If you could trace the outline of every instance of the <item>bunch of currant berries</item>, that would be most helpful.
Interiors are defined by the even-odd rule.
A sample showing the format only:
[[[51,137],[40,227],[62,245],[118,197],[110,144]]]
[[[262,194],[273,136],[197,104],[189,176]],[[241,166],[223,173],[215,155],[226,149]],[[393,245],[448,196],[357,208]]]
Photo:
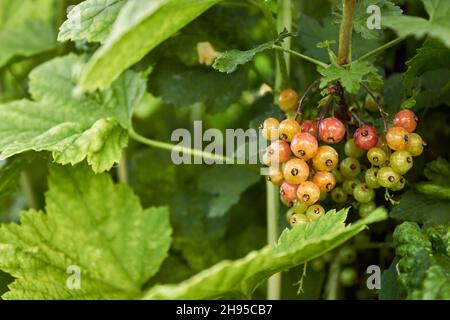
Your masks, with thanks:
[[[419,156],[423,151],[425,144],[421,137],[415,131],[418,119],[412,110],[404,109],[395,115],[392,127],[386,131],[384,137],[380,137],[373,126],[365,124],[356,129],[352,138],[347,140],[344,147],[345,158],[340,162],[338,151],[332,146],[342,142],[346,135],[346,128],[342,121],[335,117],[329,117],[316,120],[305,120],[299,124],[293,117],[279,121],[274,118],[268,118],[260,126],[263,136],[271,142],[262,158],[269,171],[267,179],[280,188],[280,200],[290,208],[287,213],[287,218],[291,225],[306,223],[317,219],[325,214],[325,209],[318,203],[326,198],[330,192],[332,201],[338,204],[356,203],[360,216],[364,217],[376,209],[375,190],[382,187],[394,191],[402,190],[407,182],[404,176],[413,166],[413,157]],[[286,112],[296,107],[298,102],[298,97],[294,90],[288,89],[281,92],[278,102],[281,109]]]

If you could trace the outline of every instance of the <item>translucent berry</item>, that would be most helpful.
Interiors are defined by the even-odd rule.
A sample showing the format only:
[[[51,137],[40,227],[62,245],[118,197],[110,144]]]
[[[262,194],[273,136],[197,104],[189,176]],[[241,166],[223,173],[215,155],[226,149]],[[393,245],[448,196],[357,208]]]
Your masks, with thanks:
[[[376,205],[374,201],[372,201],[365,203],[361,203],[358,209],[359,214],[361,218],[363,218],[367,216],[371,213],[376,209]]]
[[[297,197],[300,201],[309,206],[314,204],[319,200],[320,194],[320,190],[318,186],[312,182],[310,181],[305,181],[298,186],[297,193]]]
[[[279,121],[277,119],[273,118],[267,118],[259,127],[262,131],[261,133],[265,139],[269,140],[273,140],[278,138]]]
[[[319,202],[323,202],[324,201],[327,199],[327,193],[323,192],[320,193]]]
[[[299,213],[301,214],[305,213],[308,208],[308,206],[302,202],[297,199],[293,201],[293,205],[292,208],[295,213]]]
[[[305,133],[297,133],[293,138],[290,145],[291,150],[293,154],[297,157],[301,159],[308,160],[314,157],[318,150],[318,141],[314,136],[309,133]]]
[[[344,138],[346,130],[344,124],[338,119],[334,117],[330,117],[322,120],[319,124],[319,136],[320,140],[326,143],[331,144],[335,144],[340,142]]]
[[[291,154],[290,145],[286,142],[281,140],[277,140],[273,142],[272,142],[267,151],[268,157],[270,163],[273,164],[281,163],[286,161],[290,158]]]
[[[401,175],[403,175],[409,171],[413,166],[413,158],[411,154],[407,151],[405,150],[401,150],[403,151],[397,151],[393,153],[392,154],[390,158],[390,165],[394,171],[395,171]]]
[[[387,188],[392,188],[398,183],[400,179],[400,175],[396,172],[390,167],[384,167],[379,169],[377,176],[378,181],[381,186]]]
[[[397,127],[401,127],[411,133],[414,132],[417,126],[418,118],[413,111],[412,111],[408,109],[406,109],[399,111],[395,116],[392,123]]]
[[[356,270],[350,267],[346,267],[348,268],[344,268],[339,275],[339,281],[341,285],[345,287],[349,287],[353,286],[357,283],[358,277]]]
[[[301,214],[296,213],[292,215],[290,219],[290,225],[293,226],[298,225],[305,224],[309,222],[309,219],[305,216],[307,215]]]
[[[336,184],[336,180],[333,174],[329,172],[325,171],[318,171],[314,176],[312,181],[318,186],[321,192],[325,193],[330,191],[334,188]]]
[[[388,130],[386,134],[386,140],[389,147],[390,148],[395,151],[405,150],[407,146],[410,139],[410,134],[408,131],[401,127],[393,127]]]
[[[346,246],[341,249],[339,256],[341,263],[345,264],[349,264],[353,263],[356,259],[356,253],[355,249],[349,246]]]
[[[294,90],[290,89],[284,89],[280,94],[278,98],[278,105],[282,111],[289,111],[295,109],[297,106],[298,100],[298,96],[297,94]]]
[[[325,214],[325,209],[320,205],[316,204],[311,206],[307,209],[306,214],[307,218],[311,221],[317,220],[318,219]]]
[[[281,186],[280,187],[280,195],[283,200],[288,203],[293,202],[297,197],[296,198],[297,193],[298,185],[290,184],[287,182],[283,182]],[[293,205],[293,203],[288,206],[290,207],[294,206]]]
[[[349,178],[349,179],[357,177],[360,174],[361,170],[360,162],[356,159],[355,158],[347,157],[341,162],[340,167],[340,171],[343,177],[345,178]]]
[[[403,190],[406,184],[406,179],[404,177],[400,177],[400,178],[397,184],[390,189],[394,191],[399,191]]]
[[[341,187],[336,187],[336,188],[332,190],[331,195],[332,200],[337,203],[343,203],[347,202],[348,198],[347,194],[345,193]]]
[[[364,150],[361,149],[356,146],[354,138],[350,139],[346,142],[344,149],[346,156],[354,158],[358,158],[357,159],[361,157],[365,154]]]
[[[286,213],[286,219],[289,224],[291,219],[291,218],[293,214],[295,214],[294,210],[291,207]]]
[[[315,137],[318,137],[318,122],[313,120],[306,120],[301,123],[301,132],[305,132],[309,133]]]
[[[332,170],[331,171],[331,172],[335,178],[336,182],[337,183],[341,183],[345,180],[344,179],[342,175],[338,169],[334,169]]]
[[[280,167],[270,167],[268,168],[269,172],[269,175],[267,175],[267,180],[271,182],[276,185],[281,185],[284,180],[284,177]]]
[[[367,125],[363,125],[355,131],[354,138],[355,145],[359,148],[366,151],[376,146],[378,142],[379,139],[378,134],[375,128],[371,126]]]
[[[301,129],[299,123],[293,119],[285,119],[280,123],[278,132],[279,134],[279,138],[284,141],[290,142],[295,135],[301,131]]]
[[[313,165],[316,170],[321,171],[330,171],[336,168],[338,164],[339,160],[339,158],[338,154],[335,149],[330,146],[320,146],[316,154],[313,158]]]
[[[372,201],[375,197],[375,193],[373,189],[369,188],[367,184],[363,183],[357,185],[353,191],[353,195],[356,201],[361,202],[359,203],[364,203]]]
[[[420,155],[424,152],[423,151],[425,144],[420,135],[416,133],[411,133],[409,142],[406,149],[411,155],[415,157]]]
[[[309,173],[309,166],[304,160],[296,158],[291,158],[293,159],[288,160],[283,167],[283,174],[284,178],[288,183],[293,184],[299,184],[307,180]]]
[[[357,185],[361,183],[359,180],[355,179],[351,179],[349,180],[345,180],[343,183],[342,188],[345,194],[349,195],[353,195],[353,192]]]
[[[377,166],[381,166],[382,165],[386,162],[387,158],[387,154],[382,148],[376,147],[370,149],[367,154],[367,157],[370,163]]]
[[[379,185],[377,177],[379,169],[377,168],[371,168],[365,171],[365,182],[370,188],[375,189],[379,188],[381,186]]]

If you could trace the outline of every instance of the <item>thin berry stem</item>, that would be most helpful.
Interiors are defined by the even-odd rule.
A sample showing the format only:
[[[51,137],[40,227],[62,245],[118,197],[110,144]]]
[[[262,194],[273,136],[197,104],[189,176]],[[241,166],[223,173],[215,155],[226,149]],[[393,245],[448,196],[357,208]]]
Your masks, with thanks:
[[[297,109],[295,114],[294,119],[297,120],[299,115],[301,114],[303,105],[306,99],[306,98],[309,94],[314,88],[316,86],[317,86],[320,81],[320,79],[317,79],[309,85],[305,92],[299,101]]]
[[[302,59],[309,62],[314,64],[323,68],[325,68],[328,66],[327,64],[323,62],[308,56],[300,53],[300,52],[294,50],[288,49],[282,47],[277,45],[273,45],[272,48],[274,50],[282,51],[290,54],[294,56]]]
[[[388,115],[384,110],[379,100],[375,95],[370,89],[368,86],[363,83],[361,83],[361,84],[372,98],[375,102],[379,111],[383,122],[384,130],[386,131],[388,130],[387,119],[387,115]]]
[[[361,125],[365,125],[365,122],[354,112],[350,112],[351,116]]]

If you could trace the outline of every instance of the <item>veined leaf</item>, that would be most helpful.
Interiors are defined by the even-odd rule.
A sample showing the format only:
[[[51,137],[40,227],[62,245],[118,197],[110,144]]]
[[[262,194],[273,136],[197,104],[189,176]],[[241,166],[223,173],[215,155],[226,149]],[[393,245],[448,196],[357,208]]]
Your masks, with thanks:
[[[344,222],[346,218],[348,210],[331,211],[318,220],[283,232],[277,244],[272,246],[267,246],[260,250],[252,252],[243,258],[235,261],[223,261],[212,267],[203,271],[189,279],[176,285],[159,285],[152,288],[144,295],[144,299],[204,299],[228,296],[249,297],[258,285],[273,274],[293,267],[315,258],[338,246],[367,227],[368,224],[386,219],[387,214],[385,209],[380,208],[374,211],[367,217],[353,224],[346,226]]]
[[[393,29],[401,36],[414,36],[417,38],[421,38],[426,35],[439,39],[448,47],[450,47],[450,22],[449,18],[450,14],[450,2],[446,0],[422,0],[422,1],[429,16],[428,20],[420,17],[408,16],[383,17],[384,23],[388,27]]]
[[[130,71],[114,82],[110,89],[97,94],[83,95],[76,95],[74,90],[78,75],[83,66],[84,58],[73,55],[52,60],[36,68],[30,75],[30,91],[34,101],[22,100],[0,105],[0,116],[3,120],[0,124],[0,157],[4,159],[16,154],[31,150],[40,151],[50,151],[57,162],[63,164],[76,164],[86,159],[95,172],[101,172],[109,169],[120,160],[122,148],[126,146],[128,139],[127,130],[129,126],[131,110],[140,100],[145,89],[145,82],[138,75]]]
[[[344,88],[350,93],[357,94],[360,88],[360,84],[367,76],[372,75],[377,76],[377,71],[375,67],[370,63],[366,61],[356,61],[348,67],[344,67],[336,64],[331,64],[326,68],[320,68],[319,71],[323,77],[320,84],[321,88],[323,88],[328,84],[333,81],[339,80]]]
[[[19,57],[29,57],[39,53],[50,50],[56,46],[54,26],[52,25],[53,1],[49,0],[21,1],[11,0],[0,0],[0,67],[5,65],[14,58]]]
[[[70,40],[74,41],[81,40],[85,40],[89,42],[104,42],[111,31],[113,25],[122,7],[126,4],[126,0],[86,0],[71,9],[71,10],[68,14],[68,18],[60,28],[60,31],[58,37],[58,41],[66,41]]]
[[[115,23],[109,36],[103,45],[94,55],[86,67],[80,82],[81,88],[85,91],[105,88],[125,70],[138,61],[159,44],[198,16],[220,0],[129,0],[122,9]]]
[[[294,35],[284,30],[276,39],[259,45],[249,50],[243,51],[234,49],[229,51],[222,52],[215,60],[213,64],[213,68],[221,72],[231,73],[235,71],[238,65],[241,65],[251,61],[256,54],[272,48],[276,44],[282,42],[284,38]]]
[[[20,225],[15,224],[3,225],[0,229],[0,268],[14,276],[17,280],[9,286],[11,291],[3,295],[4,299],[108,299],[135,298],[139,296],[143,283],[156,273],[167,255],[171,240],[168,209],[164,207],[155,207],[144,210],[130,188],[124,185],[114,185],[108,174],[95,175],[86,165],[74,167],[53,166],[49,179],[49,190],[46,195],[46,213],[31,210],[22,214]],[[78,290],[75,282],[69,282],[76,277],[78,271],[80,279]]]

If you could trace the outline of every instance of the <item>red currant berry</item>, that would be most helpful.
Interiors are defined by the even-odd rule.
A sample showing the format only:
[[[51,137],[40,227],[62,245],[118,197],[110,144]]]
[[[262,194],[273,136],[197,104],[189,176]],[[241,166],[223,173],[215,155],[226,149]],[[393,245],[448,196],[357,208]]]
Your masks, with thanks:
[[[401,150],[403,151],[397,151],[393,153],[392,154],[390,158],[390,165],[394,171],[395,171],[401,175],[403,175],[409,171],[413,166],[413,158],[411,154],[407,151],[405,150]]]
[[[387,153],[381,148],[377,147],[373,148],[372,148],[368,151],[367,156],[368,159],[371,164],[378,166],[382,165],[387,159],[388,157]]]
[[[329,144],[335,144],[340,142],[344,138],[345,134],[345,126],[341,121],[334,117],[329,117],[331,118],[326,118],[319,122],[319,139]]]
[[[301,132],[305,132],[309,133],[315,137],[319,136],[318,135],[318,122],[313,120],[306,120],[302,122],[301,127]]]
[[[340,167],[340,172],[344,178],[355,178],[359,175],[361,171],[361,167],[360,163],[357,159],[349,157],[347,157],[341,162]]]
[[[350,180],[345,180],[343,184],[342,185],[342,189],[344,193],[349,195],[353,195],[353,192],[356,187],[360,182],[360,181],[356,179],[352,179]]]
[[[386,134],[386,140],[389,147],[390,148],[395,151],[405,150],[407,146],[410,139],[410,133],[405,129],[401,127],[393,127],[388,130]]]
[[[277,140],[272,143],[268,148],[267,152],[269,161],[271,164],[275,164],[287,161],[290,157],[291,156],[291,152],[289,144],[286,142],[281,140]]]
[[[277,138],[278,136],[279,121],[277,119],[273,118],[268,118],[258,127],[262,130],[262,134],[265,139],[269,140],[273,140]]]
[[[325,209],[320,205],[316,204],[311,206],[307,209],[306,214],[307,218],[311,221],[317,220],[318,219],[325,214]]]
[[[334,188],[336,184],[336,180],[333,174],[329,172],[325,171],[318,171],[314,176],[313,180],[312,181],[319,187],[320,191],[324,193],[330,191]]]
[[[331,197],[334,202],[339,203],[344,203],[347,201],[348,197],[347,195],[341,187],[336,187],[331,193]]]
[[[350,139],[345,143],[344,150],[347,157],[358,158],[362,157],[365,154],[364,150],[360,149],[355,143],[355,141],[354,139]]]
[[[290,223],[292,227],[296,225],[300,225],[305,224],[309,222],[309,220],[306,215],[302,214],[294,213],[296,214],[291,215],[290,219]]]
[[[339,158],[338,154],[335,149],[330,146],[320,146],[316,154],[312,159],[314,168],[318,171],[330,171],[336,168],[338,164],[339,160]]]
[[[300,201],[309,206],[314,204],[319,200],[320,196],[320,190],[318,186],[312,182],[310,181],[306,181],[304,182],[298,186],[297,193],[297,197]]]
[[[414,132],[417,126],[418,117],[416,116],[414,112],[408,109],[405,109],[400,111],[394,116],[393,123],[395,127],[401,127],[411,133]]]
[[[361,218],[364,218],[374,211],[376,209],[376,205],[374,201],[369,201],[371,202],[362,203],[360,204],[359,209],[359,214]]]
[[[291,150],[294,155],[299,158],[306,160],[313,158],[316,154],[318,149],[318,143],[316,138],[309,133],[297,133],[293,138],[290,145]]]
[[[279,167],[269,167],[269,173],[267,176],[267,180],[271,182],[275,185],[281,185],[284,180],[284,177],[282,171]]]
[[[354,138],[355,143],[357,147],[363,150],[368,150],[376,146],[378,142],[379,138],[376,130],[374,127],[367,125],[363,125],[355,131]]]
[[[295,135],[301,131],[301,128],[299,123],[293,119],[285,119],[280,123],[279,128],[279,137],[280,139],[285,141],[290,142]]]
[[[373,99],[372,95],[368,94],[367,94],[365,102],[365,106],[367,110],[375,112],[378,111],[378,106],[377,102]],[[383,105],[384,101],[384,100],[383,96],[379,93],[378,92],[374,92],[374,95],[380,105]]]
[[[392,188],[396,186],[399,181],[401,177],[401,176],[390,167],[384,167],[379,169],[377,176],[378,183],[383,187],[388,188]]]
[[[406,149],[411,155],[415,157],[421,155],[423,151],[425,145],[426,145],[419,134],[415,133],[411,133],[409,142]]]
[[[283,167],[283,172],[284,178],[288,183],[293,184],[299,184],[307,180],[309,173],[309,167],[307,163],[303,159],[293,158],[286,162],[286,163]]]
[[[290,184],[286,181],[282,183],[280,187],[280,195],[283,201],[284,201],[288,203],[292,202],[292,204],[290,206],[291,208],[293,204],[293,202],[297,197],[297,193],[298,185]]]
[[[290,89],[284,89],[280,94],[278,98],[278,104],[281,110],[286,112],[296,108],[298,100],[298,96],[296,92],[294,90]]]

